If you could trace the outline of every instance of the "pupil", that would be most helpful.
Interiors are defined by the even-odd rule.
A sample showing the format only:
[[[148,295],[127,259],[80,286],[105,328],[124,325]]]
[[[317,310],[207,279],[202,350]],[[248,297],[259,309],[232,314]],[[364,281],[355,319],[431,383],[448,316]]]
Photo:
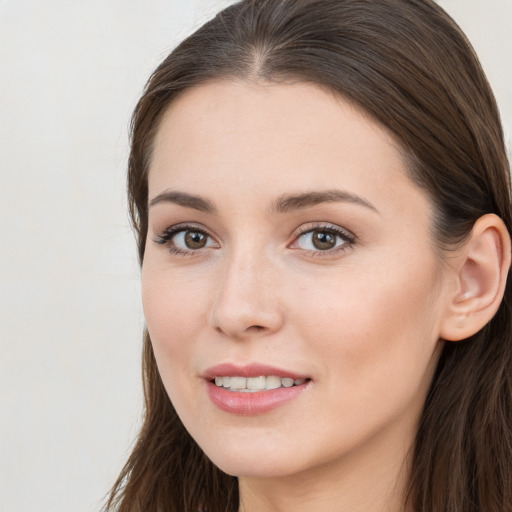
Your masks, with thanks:
[[[188,248],[193,249],[199,249],[204,247],[206,243],[206,237],[203,233],[197,232],[192,232],[188,231],[185,235],[185,243]]]
[[[313,244],[317,249],[324,250],[330,249],[334,247],[336,243],[336,237],[332,233],[324,232],[315,232],[313,236]]]

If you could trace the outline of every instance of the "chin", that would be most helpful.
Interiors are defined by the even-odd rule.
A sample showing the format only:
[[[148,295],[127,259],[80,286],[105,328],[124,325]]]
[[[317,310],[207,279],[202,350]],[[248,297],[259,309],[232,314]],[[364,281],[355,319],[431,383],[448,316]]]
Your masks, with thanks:
[[[269,464],[259,460],[245,460],[245,458],[241,460],[229,460],[223,456],[223,459],[219,461],[211,460],[221,471],[231,476],[249,478],[279,478],[289,476],[301,471],[299,471],[290,465],[289,461],[284,465],[282,460],[277,464]]]
[[[229,475],[239,477],[266,478],[271,478],[284,477],[301,471],[301,463],[293,458],[292,454],[284,453],[271,447],[265,448],[258,446],[251,447],[240,445],[229,447],[225,445],[218,450],[204,450],[208,458],[221,470]]]

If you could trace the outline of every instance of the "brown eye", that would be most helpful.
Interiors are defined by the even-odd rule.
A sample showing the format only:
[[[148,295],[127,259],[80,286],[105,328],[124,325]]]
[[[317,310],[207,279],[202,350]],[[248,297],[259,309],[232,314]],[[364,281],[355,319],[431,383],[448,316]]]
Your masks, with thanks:
[[[155,239],[156,244],[166,245],[172,254],[177,254],[192,253],[203,249],[214,248],[219,248],[219,244],[209,235],[205,232],[199,229],[176,226],[169,229]]]
[[[336,245],[337,240],[336,239],[336,235],[332,233],[324,231],[317,231],[313,232],[312,243],[315,248],[319,250],[328,250],[334,248]]]
[[[312,252],[323,253],[333,253],[339,250],[346,249],[354,244],[355,237],[342,228],[333,225],[331,226],[320,226],[302,232],[293,243],[290,247],[296,249],[301,249]]]
[[[206,245],[208,240],[208,236],[203,233],[199,232],[189,231],[185,231],[184,242],[187,248],[193,250],[204,248]]]

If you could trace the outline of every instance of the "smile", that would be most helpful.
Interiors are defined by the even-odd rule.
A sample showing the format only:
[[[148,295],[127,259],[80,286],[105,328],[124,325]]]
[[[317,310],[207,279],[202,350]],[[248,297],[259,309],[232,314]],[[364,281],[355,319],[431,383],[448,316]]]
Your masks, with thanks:
[[[229,376],[216,376],[213,381],[217,387],[223,388],[229,391],[246,392],[257,392],[267,390],[272,390],[282,388],[290,388],[294,386],[298,386],[304,383],[307,379],[295,379],[288,377],[280,377],[273,375],[263,376],[251,377]]]
[[[240,365],[229,363],[222,363],[214,366],[204,372],[201,376],[206,382],[206,390],[211,402],[221,410],[235,415],[250,416],[269,412],[299,398],[303,394],[313,385],[313,380],[309,375],[278,367],[255,362],[245,365]]]

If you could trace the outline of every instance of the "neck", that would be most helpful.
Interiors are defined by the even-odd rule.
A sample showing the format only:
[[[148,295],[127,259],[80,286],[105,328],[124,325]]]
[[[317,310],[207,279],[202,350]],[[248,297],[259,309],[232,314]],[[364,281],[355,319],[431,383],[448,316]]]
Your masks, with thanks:
[[[330,463],[290,475],[276,478],[254,477],[239,477],[240,505],[239,512],[326,512],[412,512],[404,506],[409,470],[408,454],[412,445],[412,439],[381,444],[382,440],[375,439],[376,447],[369,443],[361,450],[357,450],[335,463]]]

